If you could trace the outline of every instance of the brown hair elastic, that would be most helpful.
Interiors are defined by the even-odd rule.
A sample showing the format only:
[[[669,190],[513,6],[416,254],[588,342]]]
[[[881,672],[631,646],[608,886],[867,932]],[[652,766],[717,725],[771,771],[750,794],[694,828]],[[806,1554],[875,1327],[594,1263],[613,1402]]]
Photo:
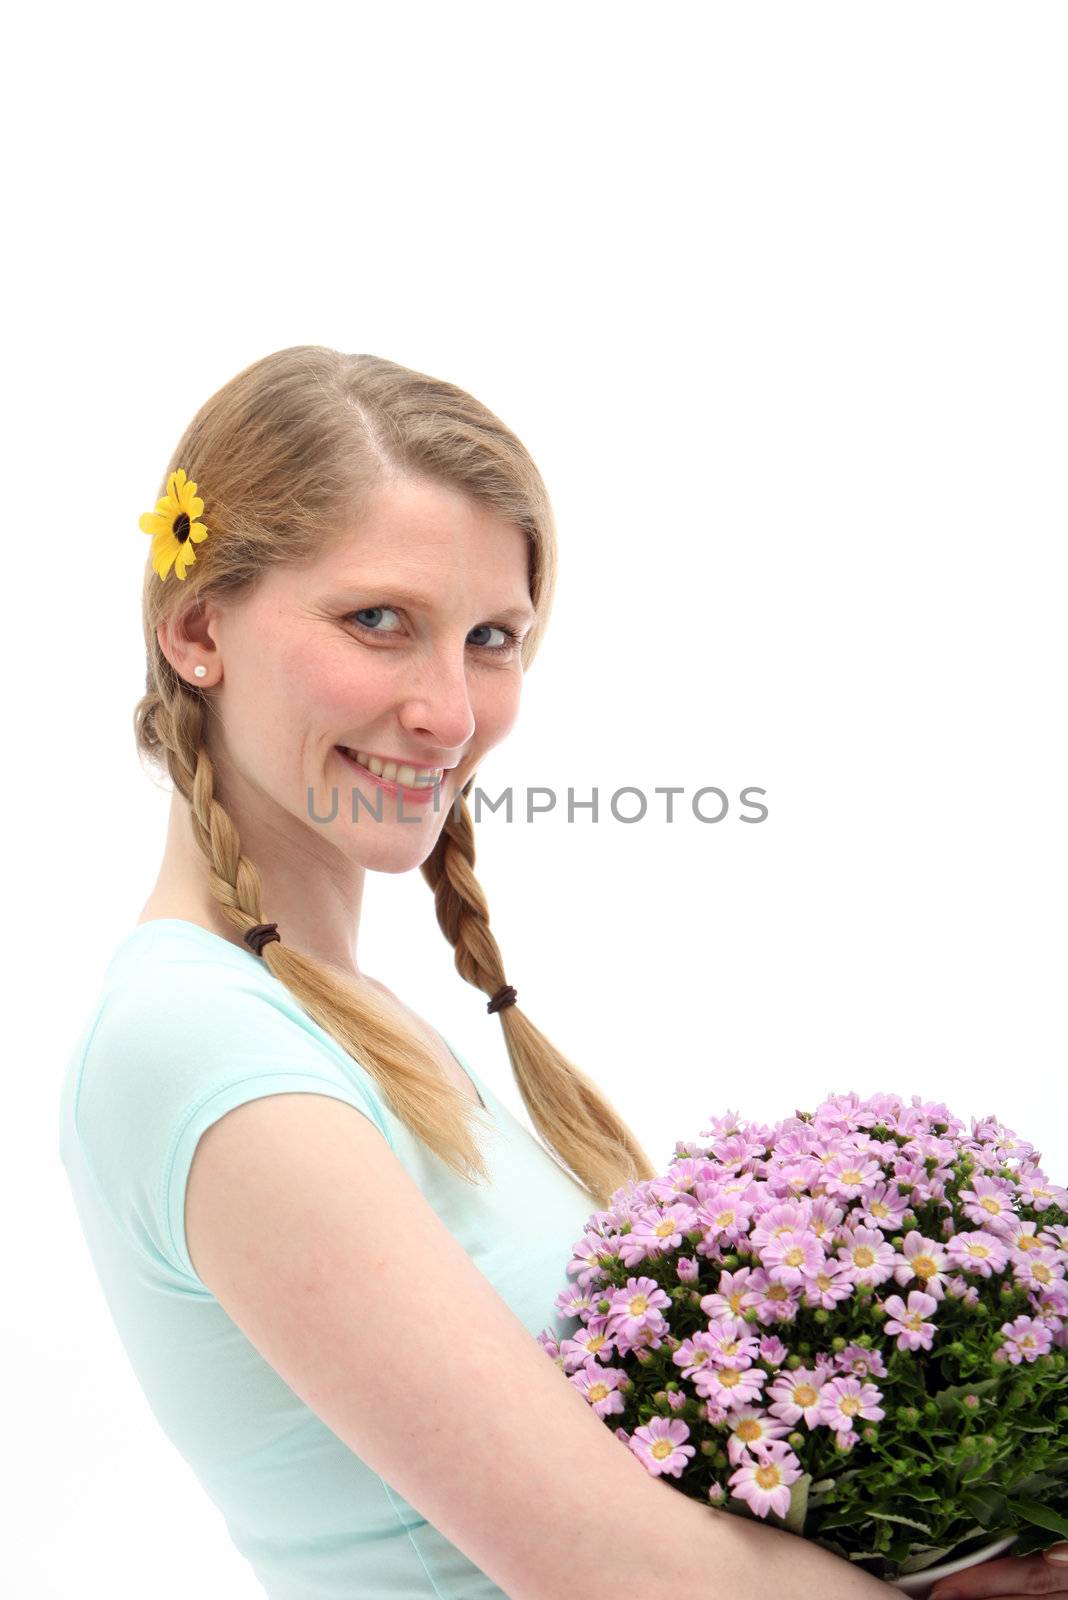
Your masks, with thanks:
[[[253,926],[244,933],[243,938],[257,956],[262,956],[262,949],[264,944],[275,940],[281,942],[276,923],[261,923]]]
[[[487,1005],[487,1013],[493,1013],[514,1004],[517,998],[517,991],[513,986],[505,985],[491,998]]]

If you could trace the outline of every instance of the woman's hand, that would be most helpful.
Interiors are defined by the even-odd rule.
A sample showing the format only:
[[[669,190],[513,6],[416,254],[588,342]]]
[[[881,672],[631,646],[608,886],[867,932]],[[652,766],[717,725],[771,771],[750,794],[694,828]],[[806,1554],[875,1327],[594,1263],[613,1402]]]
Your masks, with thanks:
[[[1008,1555],[987,1561],[944,1579],[931,1590],[930,1600],[1020,1600],[1033,1595],[1068,1595],[1068,1543],[1059,1543],[1038,1554],[1023,1557]]]

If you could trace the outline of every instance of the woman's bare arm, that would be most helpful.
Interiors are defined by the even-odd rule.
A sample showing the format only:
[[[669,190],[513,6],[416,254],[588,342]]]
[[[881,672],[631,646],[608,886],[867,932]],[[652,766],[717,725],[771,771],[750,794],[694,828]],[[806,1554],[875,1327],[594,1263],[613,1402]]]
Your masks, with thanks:
[[[679,1600],[742,1600],[774,1593],[776,1600],[860,1600],[892,1592],[835,1557],[791,1535],[707,1508],[651,1476],[552,1363],[442,1222],[373,1123],[342,1101],[310,1093],[288,1093],[248,1102],[223,1116],[199,1140],[187,1187],[185,1224],[188,1248],[200,1280],[282,1378],[332,1430],[514,1600],[557,1600],[569,1593],[596,1600],[663,1592]]]

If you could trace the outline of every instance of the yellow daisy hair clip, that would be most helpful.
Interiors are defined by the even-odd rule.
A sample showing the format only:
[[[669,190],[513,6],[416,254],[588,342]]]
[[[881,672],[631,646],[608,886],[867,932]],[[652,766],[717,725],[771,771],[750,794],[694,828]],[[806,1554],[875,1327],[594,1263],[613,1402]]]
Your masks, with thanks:
[[[209,531],[198,519],[203,514],[204,502],[196,494],[197,484],[188,478],[184,469],[179,468],[168,477],[166,495],[157,501],[154,513],[144,513],[139,520],[140,530],[152,536],[151,562],[162,581],[166,579],[172,565],[179,579],[184,581],[187,569],[196,559],[193,545],[207,539]]]

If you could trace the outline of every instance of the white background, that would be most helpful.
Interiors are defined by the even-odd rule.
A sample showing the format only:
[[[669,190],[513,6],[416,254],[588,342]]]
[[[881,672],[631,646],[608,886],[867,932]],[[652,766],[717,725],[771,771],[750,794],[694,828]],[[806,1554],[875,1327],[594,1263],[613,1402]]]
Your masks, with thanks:
[[[6,67],[8,461],[4,484],[9,804],[6,1202],[6,1454],[17,1471],[3,1566],[25,1566],[19,1596],[254,1600],[261,1592],[212,1505],[156,1425],[117,1340],[81,1237],[56,1149],[56,1100],[63,1069],[115,943],[133,926],[155,878],[169,799],[139,768],[130,719],[144,680],[139,593],[147,542],[137,527],[181,430],[209,393],[262,354],[298,342],[380,354],[469,388],[525,440],[550,486],[561,538],[558,602],[513,735],[480,769],[480,785],[600,792],[602,820],[482,821],[477,865],[519,1004],[612,1097],[656,1164],[727,1108],[770,1121],[849,1088],[945,1099],[960,1117],[994,1112],[1043,1149],[1050,1177],[1068,1180],[1065,800],[1066,50],[1068,22],[1061,4],[468,4],[62,7],[17,22]],[[370,880],[360,938],[360,962],[436,1023],[520,1114],[498,1023],[455,971],[421,874]],[[721,786],[732,800],[724,822],[664,821],[660,786]],[[650,796],[643,822],[613,821],[607,801],[624,784]],[[767,821],[742,824],[737,795],[762,787]]]

